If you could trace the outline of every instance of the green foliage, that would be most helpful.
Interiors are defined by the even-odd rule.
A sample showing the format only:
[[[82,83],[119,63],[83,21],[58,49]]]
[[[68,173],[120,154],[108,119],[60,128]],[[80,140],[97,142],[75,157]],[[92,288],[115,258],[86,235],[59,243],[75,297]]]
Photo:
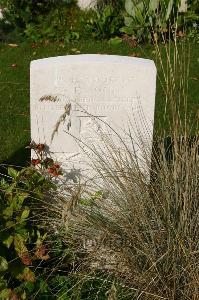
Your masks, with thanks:
[[[61,40],[65,42],[68,42],[79,38],[79,34],[72,29],[68,21],[68,16],[73,8],[74,1],[67,0],[58,1],[54,0],[50,1],[44,0],[46,1],[29,1],[25,0],[21,1],[17,1],[3,0],[4,4],[6,8],[3,11],[5,23],[1,25],[2,29],[7,28],[9,23],[10,29],[16,31],[22,35],[27,37],[35,42],[46,39]]]
[[[87,26],[88,30],[90,30],[95,38],[110,38],[116,35],[118,35],[119,31],[119,28],[122,26],[123,22],[123,18],[121,12],[116,9],[111,5],[106,5],[105,7],[98,11],[93,12],[93,16],[89,19]]]
[[[102,9],[108,5],[111,5],[114,9],[121,10],[124,8],[124,2],[126,1],[122,0],[97,0],[97,8],[98,10]]]
[[[161,0],[145,0],[147,1],[139,0],[126,0],[125,4],[126,14],[124,20],[125,26],[121,28],[121,32],[123,32],[129,35],[134,35],[138,42],[155,42],[171,30],[171,34],[173,32],[178,12],[178,8],[180,1],[178,0],[175,1],[171,0],[159,1]]]
[[[14,299],[13,296],[17,297],[16,299],[26,299],[29,292],[28,285],[36,285],[38,280],[37,276],[36,267],[39,261],[45,261],[49,259],[48,251],[45,244],[47,234],[35,224],[30,220],[34,218],[34,215],[32,209],[32,205],[35,199],[42,199],[43,192],[47,189],[53,188],[52,184],[49,182],[35,170],[31,168],[25,168],[19,171],[9,167],[7,181],[3,177],[0,182],[0,254],[0,299]]]
[[[188,1],[188,10],[184,17],[185,28],[186,28],[188,38],[190,38],[193,42],[198,43],[199,43],[199,2],[196,0],[191,0],[193,1]]]
[[[28,23],[33,23],[37,22],[37,20],[38,16],[43,15],[45,16],[47,14],[51,11],[57,8],[60,8],[65,5],[70,4],[75,1],[69,0],[59,0],[61,1],[53,0],[49,0],[51,1],[45,0],[1,0],[1,2],[2,6],[6,8],[3,12],[6,19],[9,22],[14,26],[25,28]]]
[[[75,267],[75,263],[81,262],[82,253],[78,258],[63,242],[65,231],[60,229],[59,233],[55,231],[51,232],[44,229],[41,215],[37,217],[39,211],[39,207],[42,208],[40,203],[45,201],[44,196],[46,192],[55,191],[55,186],[34,168],[30,166],[19,171],[18,170],[8,167],[7,177],[1,179],[0,184],[0,299],[4,300],[13,299],[19,300],[37,297],[34,299],[61,299],[65,300],[74,299],[95,299],[95,295],[99,294],[102,300],[110,285],[108,282],[102,289],[101,284],[102,277],[98,279],[96,277],[90,278],[83,279],[81,272],[76,274],[70,271]],[[97,192],[93,197],[93,199],[101,197],[101,192]],[[38,144],[38,150],[44,144]]]
[[[67,15],[69,14],[69,10],[68,8],[64,8],[60,10],[61,9],[57,8],[55,9],[45,16],[44,15],[40,15],[37,20],[37,23],[32,22],[27,24],[25,29],[24,32],[27,37],[35,42],[36,42],[47,39],[56,40],[63,41],[61,42],[67,43],[71,41],[78,40],[79,38],[79,33],[73,30],[72,26],[70,26],[69,21]]]

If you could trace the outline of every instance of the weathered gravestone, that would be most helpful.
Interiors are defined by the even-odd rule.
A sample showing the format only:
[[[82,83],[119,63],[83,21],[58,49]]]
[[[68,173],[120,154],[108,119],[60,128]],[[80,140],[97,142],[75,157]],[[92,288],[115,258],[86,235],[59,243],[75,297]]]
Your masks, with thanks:
[[[97,1],[95,0],[78,0],[77,2],[78,6],[82,9],[86,9],[93,8],[96,6]]]
[[[62,162],[62,166],[67,170],[71,168],[79,169],[83,165],[84,157],[81,148],[73,136],[81,140],[91,146],[94,138],[94,132],[98,131],[99,123],[106,131],[106,123],[110,125],[117,133],[122,134],[123,130],[128,131],[130,122],[137,116],[138,120],[136,124],[139,128],[139,134],[144,136],[143,123],[139,121],[141,107],[148,124],[148,131],[149,135],[146,141],[147,147],[151,148],[152,144],[153,125],[155,101],[156,79],[156,68],[153,61],[145,59],[131,57],[108,55],[74,55],[70,56],[62,56],[32,61],[30,72],[31,116],[31,139],[37,143],[44,143],[49,146],[50,155],[59,162]],[[98,122],[98,119],[103,120]]]

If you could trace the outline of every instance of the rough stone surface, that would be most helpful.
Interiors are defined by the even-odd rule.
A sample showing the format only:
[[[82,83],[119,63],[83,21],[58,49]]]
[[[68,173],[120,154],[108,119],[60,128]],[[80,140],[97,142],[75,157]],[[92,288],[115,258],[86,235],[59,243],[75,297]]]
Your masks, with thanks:
[[[44,143],[48,145],[50,154],[52,157],[62,162],[66,169],[75,166],[75,168],[81,168],[82,155],[81,147],[75,138],[77,138],[89,145],[99,141],[99,133],[101,129],[112,133],[108,126],[110,126],[118,133],[122,135],[125,129],[127,133],[131,122],[138,128],[137,134],[135,132],[133,138],[137,141],[137,135],[141,137],[148,148],[151,149],[152,141],[155,100],[156,80],[156,68],[153,61],[145,59],[131,57],[108,55],[70,55],[37,60],[31,62],[30,75],[31,117],[31,138],[37,143]],[[148,137],[144,137],[145,133],[142,114],[144,114],[144,118],[148,123],[147,127]]]

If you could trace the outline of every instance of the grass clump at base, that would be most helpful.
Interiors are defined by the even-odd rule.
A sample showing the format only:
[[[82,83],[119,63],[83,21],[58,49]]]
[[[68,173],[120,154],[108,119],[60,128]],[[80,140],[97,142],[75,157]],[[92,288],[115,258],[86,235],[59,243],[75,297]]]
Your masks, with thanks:
[[[152,153],[152,165],[151,161],[151,152],[146,145],[145,140],[147,136],[147,125],[143,119],[143,134],[139,141],[139,155],[135,155],[133,146],[134,142],[133,135],[127,133],[124,137],[116,135],[113,140],[107,132],[100,132],[99,137],[100,145],[89,144],[87,154],[94,172],[92,178],[86,177],[84,183],[74,184],[73,189],[69,190],[67,185],[63,185],[63,189],[67,190],[68,196],[64,198],[58,213],[50,214],[57,229],[65,224],[65,233],[64,240],[73,244],[74,251],[86,253],[78,270],[83,274],[100,271],[117,282],[126,289],[122,293],[122,299],[197,299],[199,291],[198,287],[199,265],[198,255],[199,251],[199,224],[198,216],[199,212],[198,199],[199,194],[198,177],[199,162],[198,151],[198,136],[190,142],[192,125],[189,121],[189,114],[187,109],[188,93],[187,77],[189,73],[187,62],[182,60],[176,43],[171,54],[169,44],[166,50],[167,63],[163,70],[164,74],[163,83],[166,115],[171,111],[168,123],[172,140],[172,154],[168,160],[168,151],[165,147],[165,142],[161,137],[157,138],[157,146]],[[114,285],[114,299],[119,299],[120,295],[119,289]],[[137,128],[129,127],[129,132],[136,132]],[[64,217],[60,223],[60,212]],[[54,198],[54,206],[59,205]],[[198,127],[198,118],[194,122]],[[161,55],[159,61],[161,65]]]

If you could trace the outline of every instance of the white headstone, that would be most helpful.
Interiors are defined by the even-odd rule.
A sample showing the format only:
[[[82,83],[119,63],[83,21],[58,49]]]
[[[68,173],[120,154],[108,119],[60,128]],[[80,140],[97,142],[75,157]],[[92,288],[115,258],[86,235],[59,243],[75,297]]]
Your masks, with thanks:
[[[187,0],[181,0],[180,4],[179,5],[179,12],[187,12],[188,4],[187,5]]]
[[[106,129],[105,123],[109,124],[117,133],[122,134],[123,128],[128,132],[129,124],[137,115],[140,119],[140,106],[141,106],[148,125],[149,138],[147,142],[149,149],[152,145],[153,126],[155,102],[156,78],[156,68],[152,60],[130,57],[110,55],[95,55],[74,55],[55,57],[37,60],[31,62],[30,75],[31,119],[31,139],[37,143],[44,143],[49,146],[50,156],[66,165],[66,169],[72,165],[76,168],[81,168],[82,155],[81,148],[75,140],[73,136],[91,145],[92,143],[92,132],[96,132],[99,123],[95,123],[95,117],[101,120],[101,124]],[[141,135],[144,135],[143,124],[144,123],[137,121]],[[89,113],[94,117],[90,117]]]
[[[1,7],[0,10],[0,19],[3,19],[3,13]]]
[[[84,10],[85,9],[94,8],[96,6],[96,2],[98,1],[94,0],[78,0],[77,3],[80,8]]]

